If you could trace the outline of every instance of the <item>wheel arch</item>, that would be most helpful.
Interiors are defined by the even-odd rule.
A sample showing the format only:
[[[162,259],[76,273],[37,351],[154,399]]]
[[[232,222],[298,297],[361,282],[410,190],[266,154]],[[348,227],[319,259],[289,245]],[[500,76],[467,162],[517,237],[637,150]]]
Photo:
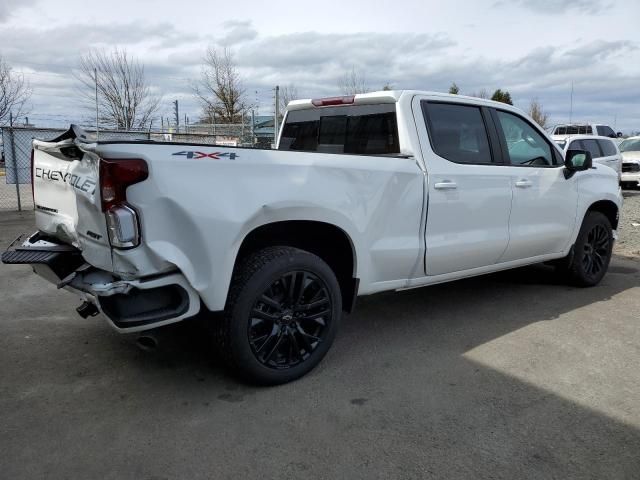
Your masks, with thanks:
[[[601,213],[605,215],[610,222],[613,229],[615,230],[618,228],[619,218],[619,210],[617,205],[613,201],[609,200],[600,200],[591,204],[587,210],[585,215],[592,211],[596,211]]]
[[[353,310],[358,291],[359,281],[357,274],[357,259],[355,246],[353,240],[342,228],[330,223],[314,220],[282,220],[259,225],[246,234],[241,243],[234,264],[234,270],[242,259],[251,253],[264,248],[276,246],[288,246],[302,249],[316,255],[326,262],[336,275],[341,290],[343,309],[349,312]]]

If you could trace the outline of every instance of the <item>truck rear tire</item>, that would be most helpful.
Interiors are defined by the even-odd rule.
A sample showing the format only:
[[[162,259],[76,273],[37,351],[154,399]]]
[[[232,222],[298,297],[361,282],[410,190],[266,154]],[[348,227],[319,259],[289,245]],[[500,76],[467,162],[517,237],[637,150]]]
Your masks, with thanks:
[[[253,253],[241,262],[234,272],[223,317],[217,326],[218,347],[223,358],[236,373],[249,382],[264,385],[274,385],[289,382],[306,374],[320,362],[330,348],[338,328],[342,311],[340,287],[333,271],[322,259],[312,253],[291,247],[271,247]]]
[[[597,211],[589,211],[585,217],[578,235],[571,255],[559,263],[557,268],[566,275],[569,282],[574,285],[582,287],[588,287],[597,285],[605,275],[610,262],[614,240],[610,221],[605,215]]]

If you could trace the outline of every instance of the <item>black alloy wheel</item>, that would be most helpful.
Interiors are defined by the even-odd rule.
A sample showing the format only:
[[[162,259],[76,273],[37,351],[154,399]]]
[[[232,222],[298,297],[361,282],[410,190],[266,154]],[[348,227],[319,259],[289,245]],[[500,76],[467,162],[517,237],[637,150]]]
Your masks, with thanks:
[[[571,253],[566,257],[556,262],[556,266],[562,274],[566,276],[568,281],[576,286],[589,287],[597,285],[602,279],[606,273],[611,259],[614,240],[611,222],[601,211],[589,211],[585,216]]]
[[[608,264],[608,257],[610,253],[610,234],[602,224],[595,224],[588,233],[586,240],[583,245],[583,250],[582,265],[585,273],[591,276],[598,276],[601,272]]]
[[[319,364],[331,346],[339,326],[342,312],[342,298],[340,286],[334,272],[326,262],[315,254],[297,248],[285,246],[273,246],[248,254],[234,271],[224,313],[221,319],[212,323],[219,353],[235,373],[251,383],[265,385],[274,385],[289,382],[303,376]]]
[[[310,272],[297,270],[285,273],[274,281],[258,298],[251,309],[248,328],[249,342],[253,353],[260,363],[270,368],[279,369],[291,368],[305,361],[323,341],[332,319],[331,299],[326,284],[316,275]]]

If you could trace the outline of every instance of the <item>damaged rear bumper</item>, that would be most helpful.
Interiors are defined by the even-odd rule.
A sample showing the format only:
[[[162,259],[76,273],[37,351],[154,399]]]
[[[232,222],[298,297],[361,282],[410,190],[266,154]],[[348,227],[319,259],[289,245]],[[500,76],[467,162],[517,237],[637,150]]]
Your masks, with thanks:
[[[173,272],[160,275],[128,280],[118,278],[109,272],[95,268],[85,262],[79,250],[74,247],[57,243],[37,232],[20,245],[9,249],[2,254],[2,262],[9,264],[29,264],[41,276],[56,285],[80,295],[84,302],[79,313],[85,317],[94,313],[91,304],[104,315],[116,330],[123,332],[134,332],[146,330],[177,322],[195,315],[200,311],[200,297],[180,272]],[[87,316],[81,312],[90,312]]]

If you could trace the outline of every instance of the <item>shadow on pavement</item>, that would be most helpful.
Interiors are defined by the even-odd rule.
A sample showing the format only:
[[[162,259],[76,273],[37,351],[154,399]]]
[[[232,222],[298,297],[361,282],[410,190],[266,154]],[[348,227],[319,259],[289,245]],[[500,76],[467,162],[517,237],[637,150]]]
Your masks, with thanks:
[[[420,289],[361,298],[355,314],[345,318],[333,350],[314,372],[297,382],[276,388],[254,388],[235,381],[212,357],[209,341],[198,321],[181,324],[165,331],[158,350],[149,355],[99,321],[70,318],[77,299],[50,287],[25,270],[0,269],[0,290],[5,289],[0,337],[0,427],[3,433],[0,469],[7,478],[465,478],[617,478],[640,478],[640,425],[637,373],[640,334],[624,308],[639,308],[630,291],[640,286],[640,264],[617,258],[600,286],[582,290],[559,283],[548,267],[533,267]]]

